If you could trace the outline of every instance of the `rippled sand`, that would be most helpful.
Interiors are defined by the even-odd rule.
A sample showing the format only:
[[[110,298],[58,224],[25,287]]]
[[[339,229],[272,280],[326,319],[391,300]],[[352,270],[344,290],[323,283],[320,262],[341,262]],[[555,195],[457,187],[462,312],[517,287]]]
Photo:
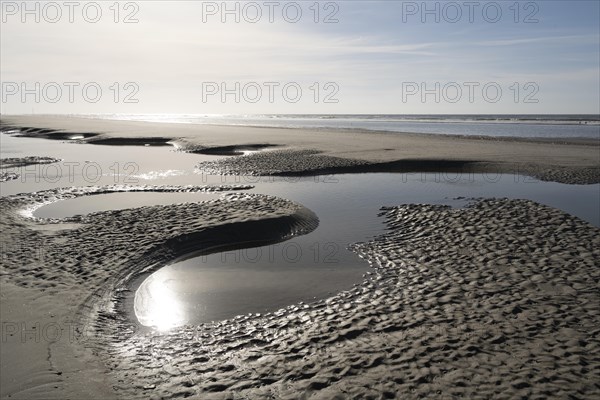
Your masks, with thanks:
[[[104,382],[108,377],[99,380],[85,375],[106,375],[105,367],[93,368],[94,362],[103,365],[97,358],[100,353],[105,355],[111,338],[135,321],[128,320],[120,294],[125,294],[127,283],[140,274],[154,270],[181,255],[200,250],[209,251],[215,247],[243,242],[270,243],[314,229],[318,223],[316,216],[308,210],[287,200],[256,194],[236,193],[226,194],[220,199],[201,202],[100,212],[63,219],[39,219],[31,216],[32,210],[45,204],[63,199],[129,190],[166,192],[189,191],[219,191],[244,190],[248,185],[188,187],[158,186],[132,187],[122,186],[69,188],[28,193],[0,198],[0,225],[2,232],[2,261],[0,268],[3,296],[3,322],[11,326],[3,331],[7,340],[2,347],[3,361],[3,393],[24,397],[46,398],[49,384],[58,397],[84,398],[115,397],[114,389]],[[27,336],[35,323],[42,336]],[[50,336],[56,326],[64,330],[61,337]],[[43,371],[51,371],[42,375],[41,382],[31,381],[31,375],[38,376]],[[90,367],[74,368],[79,362],[90,363]],[[123,325],[109,325],[121,321]],[[18,360],[27,360],[21,366]],[[36,305],[41,299],[43,307]]]
[[[12,171],[2,171],[6,169],[11,169],[23,167],[31,165],[44,164],[49,164],[54,163],[60,161],[60,160],[50,157],[29,156],[27,157],[18,157],[4,158],[0,159],[0,182],[3,182],[16,179],[20,177],[19,173]]]
[[[76,320],[76,342],[55,344],[49,360],[56,392],[72,394],[77,384],[72,380],[90,371],[73,371],[71,356],[94,362],[110,384],[106,393],[125,398],[177,398],[196,394],[199,398],[262,397],[297,398],[300,392],[311,398],[413,398],[443,394],[470,397],[592,397],[600,394],[600,305],[598,299],[600,240],[599,229],[557,210],[528,201],[514,200],[480,200],[464,209],[424,205],[406,205],[382,210],[391,231],[371,242],[354,245],[354,250],[373,264],[373,274],[354,289],[312,304],[297,304],[266,315],[247,315],[216,323],[180,328],[163,333],[137,328],[123,311],[127,282],[133,274],[155,267],[179,252],[190,250],[181,239],[222,224],[264,221],[279,236],[314,228],[315,221],[310,212],[285,200],[259,195],[237,194],[202,203],[102,212],[68,220],[82,225],[78,228],[42,234],[30,227],[49,222],[27,219],[15,210],[53,196],[60,197],[60,192],[3,198],[2,228],[10,240],[32,246],[31,257],[37,242],[44,240],[44,266],[22,257],[3,260],[2,279],[17,287],[46,288],[49,304],[62,305],[62,318]],[[79,294],[79,301],[65,303],[58,295],[66,288]],[[197,237],[216,243],[218,238],[201,234]]]
[[[248,241],[273,242],[316,229],[318,217],[299,204],[276,197],[238,192],[249,186],[191,187],[165,186],[107,186],[50,190],[0,197],[1,263],[3,342],[2,351],[2,397],[32,398],[184,398],[376,398],[464,397],[469,398],[594,398],[600,396],[600,229],[561,211],[526,200],[480,199],[463,209],[429,205],[389,205],[381,211],[390,231],[370,242],[352,245],[353,250],[373,264],[372,274],[353,289],[310,304],[296,304],[268,314],[243,315],[230,320],[163,331],[143,328],[129,317],[130,281],[143,273],[153,271],[182,254]],[[30,216],[35,207],[68,198],[128,190],[145,191],[224,191],[222,198],[203,202],[100,212],[58,220],[42,220]],[[272,150],[199,167],[230,173],[300,173],[335,168],[371,168],[373,161],[361,156],[349,157],[350,148],[335,153],[322,143],[313,148]],[[539,155],[530,162],[556,180],[597,182],[597,165],[590,164],[589,147],[572,144],[551,149],[568,152],[556,166]],[[512,144],[513,148],[525,147],[518,157],[538,154],[528,145]],[[576,164],[574,151],[585,147],[584,163]],[[498,160],[477,161],[479,166],[494,165]],[[62,329],[62,335],[51,335],[50,327]]]

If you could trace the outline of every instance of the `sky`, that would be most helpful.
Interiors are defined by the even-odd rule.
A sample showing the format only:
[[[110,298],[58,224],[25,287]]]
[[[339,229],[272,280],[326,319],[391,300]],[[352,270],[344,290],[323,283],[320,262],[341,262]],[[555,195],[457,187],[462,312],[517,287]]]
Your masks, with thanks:
[[[379,1],[231,1],[227,2],[173,1],[22,2],[1,0],[0,50],[1,114],[310,114],[569,114],[600,114],[600,1]]]

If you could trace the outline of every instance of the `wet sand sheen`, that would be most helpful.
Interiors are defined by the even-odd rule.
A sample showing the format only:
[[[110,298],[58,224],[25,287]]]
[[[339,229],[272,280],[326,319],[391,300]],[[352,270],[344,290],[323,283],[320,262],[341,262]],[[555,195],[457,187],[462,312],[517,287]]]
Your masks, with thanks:
[[[256,267],[251,269],[232,265],[216,265],[196,266],[191,270],[182,270],[176,265],[165,267],[146,278],[135,292],[134,307],[135,316],[140,324],[163,330],[171,329],[179,326],[225,320],[253,313],[262,313],[274,311],[293,304],[314,302],[316,298],[325,298],[361,282],[363,274],[369,268],[367,263],[363,261],[363,266],[332,267],[320,266],[289,271],[280,263],[269,269]]]

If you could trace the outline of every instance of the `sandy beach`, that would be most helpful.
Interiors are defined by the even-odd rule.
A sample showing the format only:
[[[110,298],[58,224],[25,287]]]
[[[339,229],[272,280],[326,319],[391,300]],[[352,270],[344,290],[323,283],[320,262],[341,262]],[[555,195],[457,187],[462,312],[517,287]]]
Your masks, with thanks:
[[[229,319],[162,330],[144,326],[131,317],[133,282],[182,256],[277,243],[316,231],[321,217],[303,205],[289,199],[249,192],[253,185],[86,185],[30,191],[0,196],[2,348],[2,399],[91,398],[305,399],[424,398],[594,398],[600,396],[600,228],[553,207],[522,199],[468,199],[465,207],[424,204],[381,204],[379,219],[385,222],[385,232],[364,242],[347,245],[371,266],[364,279],[351,288],[311,302],[300,302],[266,313],[249,313]],[[115,121],[46,116],[1,117],[3,134],[65,141],[64,146],[103,145],[174,146],[182,152],[221,156],[188,167],[211,175],[282,176],[392,172],[505,173],[532,176],[543,181],[588,185],[600,183],[600,143],[592,139],[502,139],[340,130],[262,128]],[[101,211],[64,218],[44,219],[33,216],[35,210],[50,203],[117,192],[206,192],[220,194],[219,198],[198,202]],[[58,162],[49,155],[3,158],[3,168]],[[18,176],[4,176],[7,184],[20,185]]]
[[[3,259],[1,274],[4,299],[2,304],[4,344],[2,358],[29,363],[20,369],[9,363],[3,364],[4,395],[19,398],[47,398],[48,385],[54,385],[55,397],[70,398],[90,397],[111,389],[82,387],[80,373],[89,374],[89,370],[74,369],[73,361],[84,356],[76,352],[91,348],[104,349],[110,343],[103,341],[129,325],[127,320],[123,326],[109,326],[114,319],[125,318],[124,313],[112,313],[123,305],[115,301],[127,281],[176,257],[194,251],[215,251],[218,247],[235,246],[239,242],[248,244],[283,240],[289,236],[314,229],[318,222],[314,214],[300,206],[284,200],[254,195],[236,194],[217,201],[97,213],[68,219],[52,220],[27,217],[36,207],[62,199],[131,190],[157,192],[243,190],[245,186],[223,187],[87,187],[2,197]],[[47,370],[41,382],[30,382],[22,376]],[[35,307],[35,302],[25,301],[32,293],[36,299],[43,299],[44,307]],[[23,327],[20,322],[26,312],[32,314]],[[81,362],[93,361],[100,354],[90,355]],[[21,360],[22,351],[31,356]],[[121,239],[113,235],[120,231]]]
[[[262,1],[114,1],[108,2],[0,1],[0,400],[310,400],[515,399],[600,400],[600,1]]]
[[[171,141],[180,149],[193,152],[235,151],[235,147],[246,148],[271,146],[286,151],[285,153],[267,152],[254,158],[232,159],[217,164],[203,165],[202,168],[237,174],[268,174],[390,171],[395,172],[418,171],[463,171],[498,172],[529,175],[545,180],[569,183],[600,183],[600,142],[593,139],[511,139],[482,137],[478,138],[419,134],[397,134],[371,131],[267,128],[103,120],[58,116],[8,116],[1,119],[6,130],[12,126],[24,128],[22,135],[63,140],[71,138],[97,144],[164,144]]]

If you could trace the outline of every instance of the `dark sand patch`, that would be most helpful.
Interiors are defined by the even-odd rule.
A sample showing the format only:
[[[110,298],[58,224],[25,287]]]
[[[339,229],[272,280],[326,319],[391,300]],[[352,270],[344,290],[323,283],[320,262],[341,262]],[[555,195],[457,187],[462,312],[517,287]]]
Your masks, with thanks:
[[[59,129],[52,129],[10,125],[0,121],[0,132],[19,137],[27,137],[42,138],[54,140],[61,140],[100,145],[127,146],[170,146],[169,142],[175,138],[163,137],[109,137],[101,133],[81,132],[75,132]]]
[[[97,137],[85,142],[89,144],[100,145],[125,146],[169,146],[172,144],[168,143],[174,139],[171,138],[149,137],[116,138],[115,137]]]
[[[594,184],[600,182],[600,167],[581,168],[577,167],[544,166],[533,163],[516,164],[512,163],[492,163],[475,160],[443,159],[408,159],[386,162],[372,162],[329,156],[315,150],[278,150],[261,153],[251,154],[243,156],[199,163],[196,167],[203,172],[211,174],[230,175],[262,176],[266,175],[297,176],[350,173],[389,172],[407,173],[414,172],[446,172],[463,174],[476,173],[502,173],[531,176],[544,181],[550,181],[573,184]]]
[[[56,163],[62,160],[50,157],[32,156],[26,156],[28,157],[10,158],[4,158],[0,159],[0,169],[20,168],[25,167],[30,165],[47,164]],[[19,173],[12,171],[0,171],[0,182],[4,182],[17,179],[21,176]]]
[[[0,182],[5,182],[18,179],[20,176],[20,175],[14,172],[0,172]]]
[[[371,165],[367,162],[323,155],[313,150],[277,150],[262,153],[258,153],[219,160],[199,163],[196,167],[203,172],[211,174],[256,176],[261,175],[289,175],[304,174],[308,175],[322,173],[326,171],[335,171],[339,172],[352,167]]]
[[[60,129],[52,129],[11,125],[0,121],[0,132],[18,137],[26,137],[43,138],[53,140],[67,140],[71,141],[82,140],[95,137],[99,135],[99,133],[82,132],[68,131]]]
[[[38,164],[48,164],[58,162],[62,160],[50,157],[32,156],[26,156],[28,157],[12,158],[4,158],[0,159],[0,169],[12,168],[21,167]]]
[[[201,147],[187,144],[183,146],[182,150],[192,153],[211,155],[217,155],[230,156],[243,155],[247,152],[254,152],[271,148],[278,147],[278,145],[268,144],[246,144],[227,146],[205,147]]]

